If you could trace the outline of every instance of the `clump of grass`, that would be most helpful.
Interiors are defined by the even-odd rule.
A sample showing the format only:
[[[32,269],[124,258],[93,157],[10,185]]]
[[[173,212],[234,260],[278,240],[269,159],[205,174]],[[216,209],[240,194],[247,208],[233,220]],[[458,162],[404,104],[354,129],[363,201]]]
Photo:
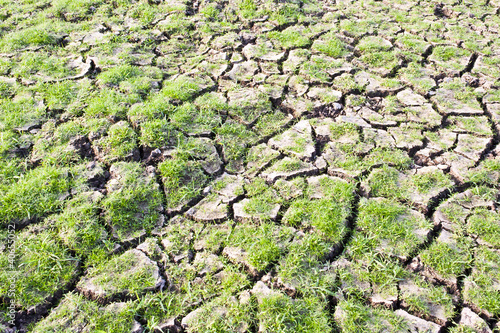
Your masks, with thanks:
[[[99,91],[96,95],[91,98],[89,103],[85,111],[85,115],[88,117],[92,117],[96,118],[110,116],[116,117],[120,119],[124,119],[126,112],[126,104],[136,102],[139,100],[133,96],[128,97],[120,93],[113,89],[109,88],[104,88]]]
[[[454,278],[461,275],[466,269],[470,267],[472,261],[471,240],[465,236],[454,235],[454,243],[438,242],[433,242],[430,247],[420,254],[423,263],[433,269],[445,279]]]
[[[498,236],[500,232],[500,214],[496,212],[483,208],[477,208],[473,213],[468,219],[467,226],[467,230],[468,234],[477,235],[481,239],[490,244],[496,248],[500,247],[500,240]]]
[[[90,280],[92,284],[99,287],[101,293],[111,296],[117,293],[124,291],[131,295],[142,293],[145,288],[154,288],[157,282],[154,273],[154,266],[147,265],[141,267],[137,267],[138,261],[137,254],[130,250],[122,254],[112,257],[108,260],[104,260],[96,264],[90,268],[84,279],[79,282],[80,287]]]
[[[463,49],[451,46],[436,46],[433,50],[432,54],[432,58],[434,58],[441,61],[449,61],[466,55],[470,55],[472,53],[471,52],[465,49]]]
[[[90,80],[85,80],[85,79],[78,82],[68,81],[41,84],[35,88],[44,98],[44,102],[50,110],[60,110],[67,109],[66,112],[78,112],[81,107],[82,109],[83,102],[89,97],[90,93],[91,84]]]
[[[280,279],[289,286],[293,286],[298,292],[306,296],[315,296],[323,300],[330,296],[332,296],[336,288],[337,280],[333,270],[325,263],[325,259],[332,249],[332,242],[314,233],[310,233],[299,239],[295,239],[288,247],[288,252],[281,259],[278,264],[277,270],[277,274]]]
[[[161,92],[164,96],[176,100],[187,101],[194,97],[201,90],[200,83],[193,79],[189,77],[184,76],[180,76],[173,80],[164,82],[164,86]]]
[[[49,28],[49,24],[41,24],[39,25],[13,31],[5,35],[0,41],[0,49],[4,52],[8,52],[17,49],[19,49],[30,46],[35,46],[58,45],[59,39]]]
[[[436,286],[424,281],[416,275],[410,282],[414,283],[418,289],[410,289],[403,291],[401,296],[402,300],[408,308],[408,311],[419,316],[428,317],[432,314],[434,305],[442,307],[445,318],[452,318],[455,314],[452,296],[447,293],[445,287],[441,286]]]
[[[426,240],[414,230],[427,231],[432,230],[432,226],[423,216],[411,212],[407,207],[387,199],[363,199],[360,204],[358,219],[357,224],[359,230],[355,232],[352,243],[349,247],[349,251],[355,258],[365,258],[370,256],[374,253],[381,253],[385,255],[404,259],[415,250],[417,246]]]
[[[127,64],[125,65],[116,66],[98,75],[98,83],[103,86],[112,86],[119,87],[120,90],[126,93],[133,94],[146,95],[152,88],[153,81],[161,81],[162,77],[161,71],[155,67],[148,67],[146,66],[140,67]]]
[[[307,47],[311,44],[311,40],[306,36],[308,31],[301,31],[294,27],[290,27],[280,32],[276,31],[271,32],[268,34],[271,39],[277,40],[282,48],[286,49]]]
[[[216,20],[219,14],[219,11],[216,6],[212,4],[208,4],[201,9],[200,12],[205,18],[209,19]]]
[[[306,168],[308,168],[310,165],[296,158],[286,158],[276,162],[270,169],[271,170],[281,172],[291,172],[300,170]]]
[[[190,201],[198,196],[208,180],[208,176],[205,175],[199,162],[195,161],[190,161],[180,157],[178,158],[170,159],[166,160],[158,165],[159,174],[161,175],[166,195],[166,209],[177,209],[182,206],[186,205]]]
[[[150,231],[158,224],[162,203],[162,198],[159,188],[153,177],[145,175],[142,167],[138,163],[130,162],[117,162],[112,167],[120,177],[115,183],[109,185],[114,186],[105,199],[101,201],[101,206],[104,211],[104,218],[108,224],[112,227],[118,238],[122,239],[126,239],[144,231]]]
[[[133,124],[137,124],[144,121],[148,120],[152,121],[163,118],[167,118],[176,110],[175,106],[170,103],[160,92],[155,94],[150,94],[148,98],[142,103],[138,103],[131,106],[127,112],[127,116]]]
[[[453,184],[449,176],[439,171],[432,172],[414,175],[408,178],[408,185],[416,189],[420,193],[425,193],[423,194],[429,193],[432,189],[436,188],[445,187],[451,187]]]
[[[189,329],[195,332],[213,332],[228,333],[237,331],[243,328],[247,328],[255,324],[253,309],[251,302],[240,303],[234,298],[225,295],[215,299],[201,307],[201,312],[192,320],[188,324]]]
[[[340,67],[344,63],[340,60],[334,61],[337,59],[330,58],[323,56],[319,56],[313,55],[310,60],[303,63],[300,70],[300,74],[307,80],[319,82],[326,83],[330,82],[331,78],[327,71]]]
[[[198,109],[194,104],[188,103],[184,103],[182,106],[178,107],[176,111],[171,118],[173,124],[184,131],[192,134],[207,133],[211,132],[222,124],[222,120],[219,114],[216,110],[204,108]]]
[[[403,318],[398,316],[392,311],[386,309],[370,307],[358,301],[351,299],[343,300],[337,305],[336,315],[335,316],[338,321],[338,323],[343,332],[366,332],[370,331],[377,332],[387,331],[398,332],[402,332],[408,330],[408,325]]]
[[[57,0],[52,2],[52,10],[56,16],[61,17],[69,21],[73,21],[84,18],[86,16],[91,13],[91,6],[94,11],[102,4],[102,0],[76,0],[78,1],[70,0]]]
[[[130,159],[134,152],[137,146],[137,141],[136,143],[137,136],[134,130],[129,126],[127,122],[122,121],[110,126],[107,136],[94,143],[102,151],[101,158],[106,162],[111,162],[122,159]]]
[[[108,331],[111,332],[118,332],[131,331],[135,324],[133,303],[113,303],[103,308],[100,304],[87,300],[84,296],[71,292],[65,295],[58,307],[53,310],[49,315],[35,325],[32,332],[36,333],[49,332],[66,332],[83,329],[87,331],[100,332]]]
[[[141,135],[140,133],[139,143],[144,147],[159,148],[173,145],[175,146],[180,139],[181,134],[174,128],[174,126],[165,119],[157,119],[155,120],[148,121],[141,123],[140,128]]]
[[[263,222],[259,226],[245,225],[237,226],[233,231],[227,245],[232,246],[239,247],[245,250],[248,254],[248,261],[253,267],[259,271],[263,271],[273,263],[277,262],[280,257],[284,254],[286,247],[292,236],[292,229],[289,228],[276,226],[271,223]]]
[[[323,53],[328,56],[335,58],[340,58],[348,54],[348,50],[346,44],[336,37],[334,33],[328,33],[320,39],[314,42],[312,49],[319,52]]]
[[[0,255],[0,265],[5,268],[0,273],[0,294],[3,297],[9,297],[12,278],[16,281],[14,285],[15,291],[15,298],[13,299],[17,307],[25,309],[44,303],[46,299],[69,284],[71,280],[75,278],[77,273],[78,260],[72,256],[67,249],[59,244],[53,232],[49,230],[37,230],[36,227],[30,227],[17,234],[14,269],[8,269],[9,265],[8,252],[3,252]]]
[[[79,154],[73,149],[68,144],[71,139],[80,136],[84,136],[88,134],[88,129],[83,126],[80,121],[76,120],[74,121],[69,121],[56,127],[54,121],[47,121],[42,127],[35,137],[35,143],[32,150],[31,159],[34,160],[41,160],[46,165],[52,165],[67,166],[82,159]]]
[[[0,219],[3,225],[6,225],[10,222],[18,222],[36,219],[52,212],[56,212],[61,206],[70,187],[70,181],[68,177],[67,169],[65,169],[49,166],[42,166],[29,171],[22,175],[17,182],[5,189],[0,198]]]
[[[379,163],[383,163],[394,167],[398,169],[407,169],[410,165],[412,160],[409,157],[407,153],[402,150],[397,149],[377,148],[369,153],[366,157],[365,160],[368,164],[375,165]]]
[[[474,267],[470,276],[466,277],[465,281],[464,300],[473,304],[483,311],[486,311],[493,316],[498,316],[500,313],[500,299],[498,296],[497,282],[500,277],[500,271],[498,268],[498,262],[500,262],[500,256],[497,251],[483,246],[481,246],[476,249]]]
[[[453,183],[449,176],[445,174],[440,170],[436,170],[431,172],[409,175],[402,174],[396,169],[383,165],[382,168],[374,170],[368,178],[368,184],[370,188],[370,193],[374,196],[380,196],[402,200],[410,200],[413,194],[426,195],[437,190],[441,191],[444,189],[452,187]]]
[[[332,330],[330,325],[326,308],[326,302],[322,301],[315,297],[309,297],[293,300],[287,296],[280,293],[263,298],[258,305],[258,310],[257,317],[259,320],[259,326],[263,331],[276,332],[328,332]]]
[[[243,125],[233,121],[226,121],[223,125],[216,129],[216,142],[222,146],[224,160],[227,164],[225,169],[229,171],[233,170],[235,171],[240,169],[246,155],[248,149],[248,145],[256,141],[257,137],[255,133],[249,130]]]
[[[346,230],[346,219],[350,212],[350,206],[349,202],[352,198],[345,198],[337,200],[329,198],[315,200],[301,199],[294,201],[284,216],[283,222],[295,227],[301,226],[305,228],[309,226],[313,227],[326,239],[336,242],[341,241],[342,237]]]
[[[334,78],[333,83],[332,83],[334,88],[339,90],[343,92],[341,93],[347,94],[351,92],[363,92],[365,87],[365,86],[357,82],[354,78],[352,74],[345,73],[341,75]]]
[[[181,34],[184,35],[189,35],[193,29],[194,25],[192,21],[182,13],[173,13],[166,18],[161,24],[158,24],[158,27],[164,32],[169,35]]]
[[[75,68],[70,68],[67,64],[68,60],[65,56],[65,54],[52,53],[47,51],[39,51],[37,52],[29,52],[22,54],[18,62],[12,69],[12,74],[17,77],[29,78],[36,80],[40,80],[45,77],[56,78],[61,78],[78,74],[79,69]]]
[[[14,99],[0,99],[0,130],[11,130],[28,125],[41,123],[43,121],[47,119],[47,114],[43,106],[33,98],[26,95],[22,95],[18,98]]]
[[[282,203],[282,198],[278,196],[275,190],[271,188],[265,183],[264,179],[258,178],[247,184],[246,183],[244,187],[247,193],[248,200],[245,204],[243,208],[244,212],[265,221],[269,218],[270,213],[274,210],[276,206]]]
[[[107,238],[107,233],[103,226],[99,223],[97,206],[101,196],[94,192],[83,192],[67,202],[66,206],[60,214],[49,216],[47,223],[57,229],[59,237],[67,248],[81,257],[87,257],[97,246],[103,246]]]

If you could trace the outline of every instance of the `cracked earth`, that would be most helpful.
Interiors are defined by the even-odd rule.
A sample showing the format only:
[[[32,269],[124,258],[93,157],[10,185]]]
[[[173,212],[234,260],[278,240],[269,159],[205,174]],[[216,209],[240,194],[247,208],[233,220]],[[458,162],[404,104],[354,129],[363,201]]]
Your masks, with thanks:
[[[349,332],[500,332],[500,17],[499,0],[415,1],[390,0],[372,1],[156,0],[144,1],[3,1],[0,11],[0,311],[0,332]]]

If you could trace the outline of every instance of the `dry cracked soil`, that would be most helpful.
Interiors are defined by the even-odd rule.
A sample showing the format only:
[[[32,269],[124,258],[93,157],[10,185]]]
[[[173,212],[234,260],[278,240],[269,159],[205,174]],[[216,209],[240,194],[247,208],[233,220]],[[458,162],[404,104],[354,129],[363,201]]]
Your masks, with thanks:
[[[0,0],[0,321],[0,332],[270,332],[430,332],[435,333],[500,332],[500,0],[365,0]]]

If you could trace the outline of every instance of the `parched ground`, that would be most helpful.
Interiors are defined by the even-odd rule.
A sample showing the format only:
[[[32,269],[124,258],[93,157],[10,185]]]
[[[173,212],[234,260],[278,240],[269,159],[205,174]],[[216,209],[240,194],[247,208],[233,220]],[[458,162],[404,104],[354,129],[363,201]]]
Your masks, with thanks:
[[[500,332],[500,89],[500,0],[402,1],[154,0],[0,0],[0,332],[9,332],[436,332]]]

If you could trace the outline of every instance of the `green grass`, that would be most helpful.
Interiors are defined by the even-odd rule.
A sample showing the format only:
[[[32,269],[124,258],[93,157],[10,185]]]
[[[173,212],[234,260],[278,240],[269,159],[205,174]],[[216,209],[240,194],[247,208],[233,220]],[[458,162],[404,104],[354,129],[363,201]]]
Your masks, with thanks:
[[[181,136],[179,132],[175,130],[174,126],[165,119],[158,119],[154,120],[148,121],[141,123],[140,127],[140,131],[139,144],[145,147],[159,148],[177,144],[180,139],[179,137]]]
[[[221,296],[202,306],[199,314],[188,325],[190,331],[197,332],[214,332],[226,333],[236,332],[251,325],[255,324],[253,309],[251,302],[241,303],[233,298],[226,296]]]
[[[79,112],[79,109],[83,108],[83,103],[90,95],[91,84],[90,80],[82,80],[77,83],[72,81],[64,81],[47,84],[48,83],[42,84],[35,88],[44,98],[45,103],[50,110],[61,110],[66,109],[67,112]]]
[[[244,188],[249,198],[243,207],[243,211],[247,214],[251,215],[256,218],[262,221],[265,221],[269,219],[269,216],[276,206],[282,203],[282,199],[278,196],[275,190],[271,188],[266,185],[264,179],[257,179],[249,184],[245,184]]]
[[[90,98],[90,102],[85,110],[85,115],[88,117],[101,118],[99,117],[113,116],[119,118],[124,118],[126,114],[126,104],[133,102],[139,102],[138,98],[134,96],[126,96],[120,93],[113,89],[108,88],[104,88]]]
[[[334,58],[341,58],[348,54],[348,50],[345,43],[338,39],[335,35],[330,33],[326,35],[320,40],[316,41],[313,45],[312,49]]]
[[[219,115],[218,111],[211,108],[206,108],[206,107],[198,109],[194,104],[184,103],[182,106],[178,107],[176,111],[171,118],[174,125],[178,128],[186,132],[191,134],[210,133],[221,125],[222,121],[221,117]]]
[[[28,309],[32,306],[43,304],[47,298],[51,296],[57,291],[68,285],[77,275],[77,270],[78,260],[71,255],[68,249],[59,244],[53,232],[49,230],[40,230],[35,227],[31,227],[17,234],[15,257],[12,268],[10,268],[8,256],[8,252],[3,252],[0,256],[0,266],[4,268],[0,273],[0,296],[7,297],[12,292],[10,288],[12,279],[14,279],[14,290],[15,296],[13,299],[17,307],[24,309]]]
[[[496,159],[489,159],[482,161],[478,167],[469,171],[466,175],[467,180],[474,184],[493,184],[497,183],[500,176],[500,161]]]
[[[481,144],[494,137],[492,122],[498,101],[498,42],[492,37],[499,22],[493,1],[443,1],[452,17],[436,17],[434,4],[399,0],[369,1],[274,1],[268,0],[206,1],[0,0],[0,253],[0,332],[6,329],[11,278],[15,277],[17,315],[54,297],[45,314],[36,310],[36,322],[16,327],[27,332],[157,332],[161,324],[175,317],[178,322],[198,308],[184,332],[410,332],[410,324],[385,307],[390,303],[426,321],[448,320],[445,330],[462,333],[466,327],[454,322],[458,287],[461,304],[486,318],[498,319],[499,241],[498,188],[500,165],[496,151],[485,151]],[[166,281],[164,289],[143,293],[145,287],[154,287],[150,269],[141,269],[131,251],[138,246],[158,265]],[[189,208],[211,201],[227,211],[227,221],[196,221]],[[83,285],[89,278],[114,298],[92,300],[90,295],[62,289]],[[257,74],[240,84],[230,77],[231,70],[244,61],[253,61]],[[16,273],[9,271],[8,224],[16,226]],[[409,106],[397,94],[407,88],[425,97],[427,104],[421,107]],[[455,75],[464,70],[473,51],[479,56],[469,74],[480,79],[478,87]],[[317,116],[318,111],[335,103],[344,105],[340,116]],[[314,130],[289,136],[292,124],[308,120]],[[270,295],[258,295],[253,289],[259,279],[271,289]],[[429,151],[433,158],[422,164],[440,167],[420,169],[420,154]],[[416,259],[424,268],[416,274],[405,264]],[[97,65],[91,72],[82,73],[91,58]],[[417,285],[417,291],[402,288],[405,281]],[[312,148],[322,149],[311,156],[301,156]],[[162,154],[149,159],[150,152],[159,149]],[[432,202],[450,191],[444,202]],[[120,293],[134,300],[121,302]],[[480,98],[489,111],[484,116]],[[74,149],[82,141],[85,149]]]
[[[470,55],[470,51],[451,46],[438,46],[433,49],[432,57],[440,61],[450,61],[450,60],[465,56],[469,56]]]
[[[238,170],[239,166],[243,161],[248,151],[248,145],[256,140],[256,134],[249,130],[243,125],[233,121],[226,121],[223,125],[216,129],[216,142],[222,146],[223,150],[223,158],[227,163],[226,167],[228,171],[234,170]]]
[[[120,255],[114,256],[97,264],[93,267],[89,268],[88,273],[84,279],[80,280],[77,287],[84,287],[88,279],[92,285],[99,287],[97,297],[103,298],[103,296],[110,297],[118,293],[123,292],[130,295],[140,294],[145,288],[154,288],[157,282],[153,274],[154,270],[154,266],[145,266],[137,267],[139,261],[136,255],[133,251],[128,251]]]
[[[476,329],[463,324],[460,324],[451,328],[450,328],[449,332],[452,333],[476,333],[477,331]],[[482,328],[481,326],[480,329]]]
[[[475,254],[475,261],[471,276],[466,277],[464,284],[468,285],[464,293],[464,300],[477,306],[482,311],[486,311],[494,316],[498,316],[500,313],[500,300],[498,297],[498,289],[495,285],[500,277],[500,272],[498,268],[498,264],[500,261],[500,255],[493,250],[485,247],[478,247]]]
[[[400,332],[408,330],[408,324],[401,318],[395,315],[392,311],[379,308],[375,308],[365,305],[358,301],[352,300],[342,300],[337,306],[336,314],[338,312],[338,324],[342,332],[354,333],[363,331],[366,332]]]
[[[328,70],[333,70],[342,66],[343,62],[342,61],[329,58],[323,56],[319,56],[313,55],[309,61],[303,63],[300,70],[300,74],[307,80],[311,81],[324,83],[328,83],[331,79],[330,75],[328,74]]]
[[[454,278],[464,274],[465,270],[471,266],[472,258],[471,243],[470,238],[455,236],[454,243],[437,242],[433,242],[430,247],[420,254],[423,263],[433,269],[445,279]]]
[[[69,141],[76,136],[85,136],[90,132],[80,122],[72,121],[62,124],[56,127],[54,122],[48,121],[43,126],[41,130],[37,133],[31,156],[32,160],[41,160],[46,165],[69,166],[80,161],[82,157],[69,145]]]
[[[307,36],[308,29],[301,30],[294,27],[290,27],[280,32],[276,31],[271,32],[267,35],[273,40],[277,40],[280,46],[285,49],[299,48],[303,48],[307,47],[311,45],[311,40]]]
[[[127,113],[128,118],[134,123],[139,123],[142,121],[150,120],[151,121],[159,119],[157,118],[169,117],[173,113],[175,109],[174,105],[170,104],[168,100],[164,98],[163,94],[157,93],[155,94],[150,94],[148,98],[142,103],[138,103],[131,106]]]
[[[287,253],[280,260],[277,267],[277,275],[281,281],[289,286],[293,286],[298,292],[306,296],[315,296],[323,300],[333,295],[337,282],[336,278],[329,266],[325,259],[332,249],[332,242],[326,240],[320,236],[313,233],[309,233],[302,238],[294,241],[289,245]]]
[[[406,291],[402,292],[402,299],[408,307],[408,311],[416,315],[429,318],[434,306],[440,306],[443,310],[443,314],[445,318],[452,318],[455,313],[452,296],[448,294],[445,288],[441,286],[435,286],[417,277],[410,282],[415,284],[418,289],[418,292]]]
[[[387,51],[391,48],[391,46],[385,42],[383,38],[376,36],[369,36],[362,39],[357,46],[357,49],[362,53],[369,53]]]
[[[436,187],[452,187],[453,183],[450,178],[451,177],[446,176],[443,172],[438,171],[431,173],[417,174],[411,177],[409,181],[418,192],[426,194],[432,189]]]
[[[17,100],[7,99],[0,99],[0,130],[13,130],[27,125],[38,124],[45,120],[46,120],[47,114],[44,108],[34,99],[27,95],[16,99]]]
[[[63,17],[67,20],[73,20],[81,19],[88,15],[91,11],[98,7],[103,3],[99,0],[79,0],[75,1],[69,0],[57,0],[53,2],[53,10],[56,16]],[[90,8],[93,7],[93,9]]]
[[[36,324],[32,331],[33,333],[52,332],[73,332],[78,329],[82,329],[89,332],[124,332],[129,331],[133,328],[134,320],[134,308],[131,302],[123,303],[119,306],[113,304],[103,307],[99,304],[88,300],[83,296],[76,293],[70,293],[65,295],[59,306],[52,311],[49,316]]]
[[[354,234],[352,242],[349,246],[349,252],[356,258],[366,258],[376,253],[380,253],[384,255],[399,258],[406,258],[421,244],[426,240],[415,231],[428,231],[433,227],[422,215],[414,214],[407,207],[387,199],[362,199],[360,203],[357,225],[357,230]]]
[[[451,90],[453,94],[453,96],[457,101],[474,108],[481,108],[477,101],[478,93],[474,91],[474,89],[465,85],[464,83],[459,80],[455,78],[454,80],[440,85],[440,88]],[[457,102],[453,101],[445,101],[444,105],[448,107],[454,107]]]
[[[476,135],[483,136],[491,136],[492,132],[486,117],[449,117],[448,121],[450,125],[449,128],[458,132],[465,131]]]
[[[18,63],[12,68],[12,74],[17,77],[23,77],[38,80],[45,78],[61,78],[79,74],[80,69],[70,69],[67,65],[68,59],[65,53],[60,54],[47,52],[25,52],[20,58]]]
[[[326,309],[326,304],[318,299],[313,297],[309,297],[301,299],[293,300],[289,297],[282,294],[277,294],[263,298],[258,306],[257,317],[259,320],[259,326],[264,331],[281,333],[290,332],[328,332],[332,331]]]
[[[183,206],[199,195],[206,182],[208,181],[208,177],[204,174],[199,162],[185,160],[187,159],[178,158],[166,160],[157,166],[160,175],[161,175],[164,188],[166,195],[166,209],[177,209],[178,206]]]
[[[118,160],[129,159],[137,147],[137,135],[127,122],[118,122],[118,123],[111,125],[108,131],[108,135],[94,143],[99,149],[102,160],[108,163],[110,163]]]
[[[160,217],[160,211],[162,203],[162,196],[159,187],[154,178],[145,175],[139,163],[129,162],[118,162],[112,166],[120,176],[113,185],[117,188],[109,192],[105,199],[101,200],[101,206],[104,211],[104,219],[113,229],[119,239],[125,239],[133,237],[142,231],[151,231],[156,225]]]
[[[419,36],[410,34],[402,34],[401,36],[397,38],[397,41],[403,45],[406,50],[409,50],[420,55],[421,55],[426,51],[429,44]]]
[[[293,202],[283,217],[283,222],[294,227],[301,227],[303,228],[312,227],[320,233],[324,239],[328,239],[334,242],[341,241],[346,229],[345,222],[350,212],[349,201],[325,199],[321,199],[312,201],[308,199],[300,199]]]
[[[226,265],[219,276],[208,274],[202,278],[197,277],[196,270],[194,266],[184,263],[180,263],[179,265],[167,264],[165,268],[172,286],[175,290],[166,290],[156,293],[146,294],[142,296],[134,302],[137,314],[141,318],[148,319],[148,327],[153,328],[156,324],[174,317],[186,315],[189,310],[188,305],[198,301],[204,299],[209,303],[209,299],[213,299],[214,294],[221,295],[224,299],[231,295],[235,294],[249,286],[249,279],[234,266]]]
[[[481,239],[490,244],[496,248],[500,248],[500,239],[497,237],[500,233],[500,217],[498,213],[489,210],[484,208],[475,209],[472,215],[468,217],[467,228],[467,232],[472,235],[477,235]]]
[[[127,65],[115,66],[99,74],[97,78],[98,85],[113,87],[118,87],[123,93],[146,95],[151,89],[154,81],[160,82],[163,76],[160,70],[155,67],[148,67],[144,66],[139,68],[139,67],[126,64]]]
[[[95,192],[84,192],[68,201],[63,211],[59,214],[48,217],[46,224],[57,229],[57,235],[65,246],[70,250],[82,257],[86,257],[97,247],[104,246],[108,236],[106,231],[99,221],[97,206],[101,197]]]
[[[0,220],[2,220],[4,226],[11,222],[19,222],[31,220],[35,220],[44,216],[52,212],[56,212],[61,206],[70,186],[70,180],[66,169],[47,166],[45,167],[39,167],[29,171],[20,177],[16,183],[3,190],[0,202]]]
[[[46,46],[53,46],[58,45],[59,40],[58,36],[54,33],[49,24],[40,24],[40,25],[14,31],[11,32],[4,36],[0,41],[0,50],[7,52],[27,47]]]
[[[180,76],[173,80],[165,81],[163,88],[161,92],[164,96],[171,99],[176,100],[186,101],[191,99],[197,94],[201,91],[200,83],[198,80],[185,76]]]
[[[17,182],[17,179],[23,175],[26,171],[26,165],[24,160],[16,158],[11,159],[0,159],[0,188],[4,191],[12,185]]]
[[[265,114],[261,116],[253,128],[259,135],[264,136],[268,136],[276,133],[282,129],[288,122],[289,124],[290,119],[287,115],[280,111],[276,111],[274,112]]]
[[[411,200],[413,195],[435,195],[444,190],[453,186],[451,178],[440,170],[437,169],[431,172],[413,174],[409,175],[400,173],[397,169],[384,165],[379,169],[375,169],[370,175],[367,180],[371,195],[376,196],[380,196],[402,200]]]
[[[276,226],[271,223],[263,222],[259,226],[249,225],[245,225],[237,226],[233,231],[230,239],[227,243],[227,246],[239,247],[245,250],[248,256],[248,261],[253,267],[259,271],[263,271],[272,264],[277,262],[280,257],[285,253],[286,247],[292,236],[292,230],[289,228]]]
[[[359,83],[355,80],[353,75],[345,73],[341,75],[334,78],[333,83],[333,87],[341,91],[345,94],[357,91],[358,92],[363,92],[365,87],[366,86]]]
[[[419,64],[415,62],[410,62],[406,68],[401,68],[399,72],[399,77],[404,80],[409,82],[416,91],[421,94],[425,94],[434,87],[436,84],[434,80],[426,75],[425,76],[424,68]]]
[[[361,61],[370,66],[372,66],[376,69],[382,68],[383,69],[392,70],[398,66],[399,62],[399,54],[395,51],[389,51],[385,52],[381,51],[380,52],[376,52],[369,51],[361,56],[360,59]]]

